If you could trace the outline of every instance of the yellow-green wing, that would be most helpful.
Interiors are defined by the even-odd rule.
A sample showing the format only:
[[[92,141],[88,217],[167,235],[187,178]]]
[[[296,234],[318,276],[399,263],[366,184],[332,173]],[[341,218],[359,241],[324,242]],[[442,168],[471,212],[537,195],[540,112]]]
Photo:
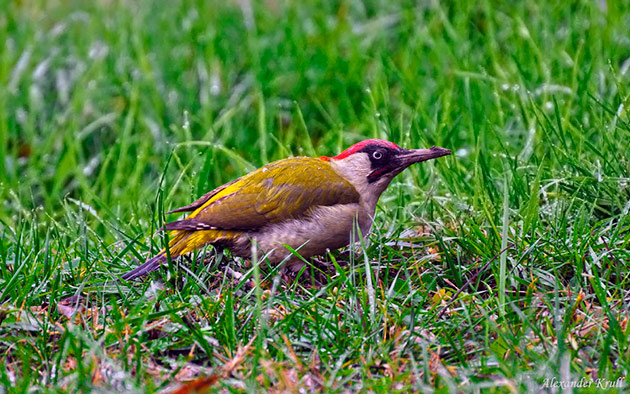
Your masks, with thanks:
[[[211,196],[184,220],[167,224],[166,230],[201,230],[210,229],[255,230],[268,224],[306,216],[313,207],[328,205],[358,203],[360,196],[354,187],[332,169],[328,163],[316,158],[289,158],[272,163],[240,178],[230,184],[211,192]]]

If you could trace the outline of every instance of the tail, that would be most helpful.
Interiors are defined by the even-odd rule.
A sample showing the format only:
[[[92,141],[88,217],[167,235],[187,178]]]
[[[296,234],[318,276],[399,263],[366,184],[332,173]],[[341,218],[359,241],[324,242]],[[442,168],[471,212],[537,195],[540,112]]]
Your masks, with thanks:
[[[161,264],[166,261],[166,256],[163,250],[162,252],[147,261],[143,264],[132,270],[122,275],[121,279],[128,281],[131,281],[143,276],[160,268]]]
[[[170,257],[174,259],[181,255],[189,252],[206,243],[208,241],[201,239],[202,242],[191,242],[191,236],[195,233],[192,231],[173,231],[171,234],[172,237],[169,243]],[[131,281],[157,270],[167,261],[166,249],[163,249],[155,256],[136,268],[122,275],[121,279],[128,281]]]
[[[128,281],[131,281],[148,274],[159,269],[161,265],[167,261],[166,249],[162,249],[158,254],[141,265],[134,269],[122,275],[121,279]],[[172,237],[169,243],[170,254],[172,259],[174,259],[180,255],[187,252],[185,248],[188,239],[192,232],[188,231],[173,231],[171,234]]]
[[[182,255],[198,249],[208,244],[212,244],[225,239],[233,239],[242,233],[238,231],[206,229],[205,225],[187,221],[178,221],[166,225],[166,230],[172,230],[172,238],[169,243],[170,257],[174,259]],[[121,276],[121,279],[129,281],[134,280],[160,268],[161,265],[167,261],[166,251],[164,248],[160,253],[143,264]],[[190,226],[195,226],[195,230],[191,230]]]

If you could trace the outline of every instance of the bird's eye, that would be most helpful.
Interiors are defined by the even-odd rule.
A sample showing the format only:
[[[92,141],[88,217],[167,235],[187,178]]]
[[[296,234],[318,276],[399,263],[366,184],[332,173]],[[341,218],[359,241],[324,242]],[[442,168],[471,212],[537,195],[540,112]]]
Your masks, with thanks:
[[[382,159],[383,155],[384,154],[379,151],[375,151],[372,156],[373,156],[374,159],[378,160]]]

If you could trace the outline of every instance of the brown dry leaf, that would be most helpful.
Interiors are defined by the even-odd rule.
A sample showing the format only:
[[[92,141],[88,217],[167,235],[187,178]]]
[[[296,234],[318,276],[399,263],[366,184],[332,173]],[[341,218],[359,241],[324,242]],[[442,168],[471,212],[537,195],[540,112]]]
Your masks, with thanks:
[[[193,364],[188,363],[182,367],[179,371],[174,378],[176,382],[186,382],[194,380],[200,373],[202,369],[200,366]]]
[[[77,362],[75,358],[69,355],[65,362],[63,367],[64,369],[64,371],[69,372],[74,371],[77,367]]]
[[[270,381],[272,386],[276,385],[276,378],[277,380],[276,372],[273,367],[272,361],[264,359],[260,359],[260,363],[264,370],[264,372],[260,374],[256,377],[256,381],[263,387],[266,383],[266,382]]]
[[[435,247],[431,246],[426,249],[428,255],[434,255],[433,258],[434,261],[439,262],[441,259],[440,251]]]
[[[101,371],[101,364],[100,359],[93,355],[92,360],[94,364],[94,371],[92,377],[92,384],[96,386],[101,385],[103,381],[103,375]]]
[[[284,318],[286,312],[284,308],[285,307],[280,306],[277,308],[267,308],[261,312],[265,315],[273,322],[276,322]]]
[[[99,331],[105,329],[104,325],[100,322],[99,318],[100,316],[100,312],[98,308],[94,307],[86,310],[83,315],[84,315],[85,319],[87,319],[91,320],[92,324],[92,329],[95,331]]]
[[[154,321],[146,325],[145,331],[150,339],[155,339],[170,335],[165,330],[166,325],[171,322],[169,318],[163,318]]]
[[[256,377],[257,382],[262,385],[269,381],[271,382],[271,386],[267,392],[270,393],[297,393],[299,388],[299,373],[297,369],[291,367],[285,363],[262,359],[260,362],[265,372]]]
[[[188,382],[184,383],[169,394],[182,394],[205,393],[209,392],[212,387],[223,377],[218,374],[213,374],[209,376],[200,377]]]
[[[264,368],[265,374],[268,378],[273,379],[276,377],[275,371],[273,367],[273,362],[269,360],[265,359],[261,359],[260,362],[263,368]]]
[[[457,375],[457,368],[454,366],[450,366],[446,364],[443,360],[440,360],[442,365],[451,376],[452,377],[458,376]]]
[[[426,225],[419,225],[419,226],[415,228],[416,236],[419,237],[428,237],[432,235],[432,228]]]
[[[238,348],[234,357],[230,360],[226,362],[222,369],[222,373],[215,373],[208,376],[194,378],[202,372],[202,368],[191,364],[186,365],[177,375],[175,378],[176,381],[190,380],[190,381],[182,384],[169,394],[205,393],[209,392],[211,387],[215,385],[220,380],[228,377],[241,366],[241,364],[249,353],[252,344],[256,337],[254,336],[247,345]],[[158,367],[151,370],[146,370],[153,376],[160,375],[160,368]]]
[[[297,356],[288,338],[285,334],[282,334],[282,337],[283,341],[289,352],[289,356],[291,360],[295,365],[301,372],[303,369],[303,365]]]
[[[48,308],[48,304],[46,302],[44,305],[38,306],[31,306],[29,309],[32,315],[36,316],[45,314]]]
[[[252,344],[256,337],[257,336],[253,336],[252,338],[246,346],[238,348],[235,356],[230,360],[223,366],[224,376],[229,376],[234,370],[238,368],[243,361],[250,350]]]
[[[439,349],[438,347],[438,351],[434,352],[429,350],[430,354],[429,365],[429,371],[432,376],[431,380],[433,381],[438,374],[438,370],[441,365],[441,361],[439,355]]]
[[[19,145],[18,152],[18,157],[22,158],[26,158],[30,157],[32,149],[31,150],[31,145],[25,142],[21,142]]]
[[[291,393],[297,393],[299,388],[298,383],[298,371],[294,368],[281,368],[280,373],[280,383],[279,392],[286,393],[290,392]]]
[[[394,376],[394,372],[392,368],[389,363],[384,363],[386,364],[382,364],[381,367],[383,370],[384,377],[385,376],[391,378],[395,377]]]
[[[619,324],[621,329],[621,331],[625,332],[628,326],[629,321],[629,317],[626,315],[623,319]]]
[[[577,351],[579,347],[578,343],[575,337],[575,336],[570,333],[568,333],[567,338],[569,343],[573,349],[573,350]]]
[[[255,379],[258,384],[262,386],[265,382],[265,375],[261,374],[259,374]]]
[[[590,336],[594,334],[596,334],[597,330],[598,330],[599,324],[598,324],[594,322],[590,322],[584,324],[580,326],[577,332],[578,337],[585,338]]]
[[[434,380],[436,376],[443,376],[447,373],[454,377],[456,374],[456,367],[447,365],[440,357],[440,350],[439,346],[436,352],[430,351],[429,370],[432,376],[432,380]]]
[[[272,294],[270,289],[266,289],[262,291],[261,298],[262,301],[266,301],[267,300],[271,297],[272,297]]]
[[[436,335],[427,329],[421,329],[417,326],[414,330],[414,331],[416,335],[414,335],[414,340],[416,343],[423,344],[427,344],[432,342],[436,340]]]
[[[147,373],[155,379],[157,380],[161,380],[163,376],[163,375],[167,373],[162,366],[158,364],[153,360],[150,357],[146,364],[144,369],[146,373]]]
[[[309,371],[303,376],[301,380],[301,384],[307,388],[309,392],[314,392],[322,387],[324,380],[320,373],[320,359],[317,352],[317,349],[315,349],[312,354],[310,363],[308,367]]]
[[[59,301],[57,305],[57,309],[60,314],[70,319],[78,312],[82,314],[85,310],[85,299],[79,295],[75,296],[68,297]]]

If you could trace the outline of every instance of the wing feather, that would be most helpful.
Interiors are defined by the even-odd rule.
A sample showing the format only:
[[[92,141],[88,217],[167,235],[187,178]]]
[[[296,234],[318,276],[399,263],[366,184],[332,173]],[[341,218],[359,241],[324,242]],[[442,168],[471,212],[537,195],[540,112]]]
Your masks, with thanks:
[[[335,172],[328,163],[316,158],[291,158],[274,162],[210,192],[189,206],[178,209],[195,210],[183,221],[179,221],[171,228],[175,230],[188,226],[181,222],[193,222],[190,227],[200,227],[199,223],[214,229],[237,230],[249,231],[259,229],[269,224],[306,216],[315,207],[359,202],[360,197],[354,186]],[[323,189],[320,185],[327,185]],[[168,223],[165,228],[170,229]]]
[[[180,220],[164,224],[164,229],[167,231],[188,231],[211,230],[216,230],[216,228],[208,224],[198,221],[194,219],[190,219],[186,220]]]

